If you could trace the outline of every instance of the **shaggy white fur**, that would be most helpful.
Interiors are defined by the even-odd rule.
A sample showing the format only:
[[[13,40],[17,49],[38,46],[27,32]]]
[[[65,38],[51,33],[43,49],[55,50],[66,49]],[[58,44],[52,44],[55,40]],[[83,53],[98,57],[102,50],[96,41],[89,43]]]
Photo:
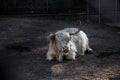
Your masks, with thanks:
[[[74,33],[79,30],[76,28],[67,28],[62,30],[55,32],[57,33],[51,34],[48,36],[48,40],[50,41],[49,43],[49,47],[46,58],[48,59],[46,60],[51,60],[55,59],[59,61],[62,61],[63,60],[63,56],[67,57],[66,58],[66,59],[70,59],[75,60],[76,56],[80,54],[80,55],[84,55],[84,54],[86,50],[91,51],[92,51],[92,50],[89,45],[89,41],[87,35],[82,31],[81,31],[78,33],[74,35],[70,35],[70,33]]]

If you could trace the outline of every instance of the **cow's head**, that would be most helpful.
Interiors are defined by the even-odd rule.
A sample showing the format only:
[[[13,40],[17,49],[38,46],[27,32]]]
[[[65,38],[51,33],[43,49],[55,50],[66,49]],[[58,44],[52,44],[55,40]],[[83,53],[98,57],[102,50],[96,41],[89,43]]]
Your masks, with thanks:
[[[63,31],[59,31],[53,34],[50,34],[49,38],[53,44],[56,44],[54,45],[58,48],[57,49],[59,52],[68,53],[70,50],[71,45],[69,44],[71,40],[71,36],[76,34],[79,33],[80,29],[79,27],[78,31],[77,31],[74,33],[70,33]],[[81,27],[81,23],[80,21],[80,25]]]
[[[56,45],[59,51],[66,53],[70,50],[69,41],[70,43],[71,38],[70,34],[67,32],[59,31],[55,33]]]

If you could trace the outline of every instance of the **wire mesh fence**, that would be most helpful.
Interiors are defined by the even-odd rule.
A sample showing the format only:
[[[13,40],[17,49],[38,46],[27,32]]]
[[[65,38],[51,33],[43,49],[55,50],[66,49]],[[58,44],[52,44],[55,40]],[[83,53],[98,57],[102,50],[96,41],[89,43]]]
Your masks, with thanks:
[[[69,14],[76,13],[72,15],[75,15],[79,13],[82,13],[78,15],[80,16],[83,16],[86,20],[87,22],[92,21],[100,23],[117,22],[119,22],[120,20],[120,7],[119,2],[120,4],[119,0],[0,0],[0,13],[9,13],[14,14],[18,13],[20,14],[25,13],[32,14],[39,13],[37,14],[42,13],[42,14],[49,13],[47,14],[52,13],[71,13]]]
[[[119,21],[120,16],[119,11],[120,13],[120,9],[118,5],[119,4],[118,0],[97,0],[91,1],[93,0],[87,0],[87,21],[93,20],[94,21],[100,23],[104,23],[115,22],[119,22],[120,20]]]

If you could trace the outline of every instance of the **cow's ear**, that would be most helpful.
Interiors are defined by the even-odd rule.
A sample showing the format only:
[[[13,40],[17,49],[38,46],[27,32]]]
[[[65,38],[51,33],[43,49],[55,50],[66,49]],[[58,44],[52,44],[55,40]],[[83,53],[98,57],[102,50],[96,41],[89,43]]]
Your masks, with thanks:
[[[51,41],[54,42],[56,41],[54,33],[51,37]]]
[[[55,34],[51,34],[48,36],[48,40],[51,40],[53,43],[55,40]]]
[[[72,35],[69,33],[70,37],[70,41],[72,36]]]

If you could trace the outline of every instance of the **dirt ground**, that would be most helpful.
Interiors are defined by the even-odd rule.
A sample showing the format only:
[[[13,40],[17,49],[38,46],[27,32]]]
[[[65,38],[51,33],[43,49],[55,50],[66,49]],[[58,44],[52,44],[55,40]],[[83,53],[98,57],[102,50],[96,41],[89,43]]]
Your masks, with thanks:
[[[90,44],[94,51],[94,54],[87,54],[83,56],[78,56],[75,61],[65,60],[63,62],[51,61],[50,62],[45,60],[48,47],[48,43],[46,39],[46,38],[49,34],[50,33],[68,27],[78,27],[77,23],[78,19],[73,19],[66,17],[54,17],[56,16],[50,17],[45,17],[36,16],[38,17],[32,16],[34,17],[16,16],[12,17],[8,16],[9,17],[0,17],[0,74],[1,80],[120,80],[120,28],[106,26],[104,25],[100,25],[89,23],[84,22],[84,25],[82,29],[86,32],[90,40]]]

